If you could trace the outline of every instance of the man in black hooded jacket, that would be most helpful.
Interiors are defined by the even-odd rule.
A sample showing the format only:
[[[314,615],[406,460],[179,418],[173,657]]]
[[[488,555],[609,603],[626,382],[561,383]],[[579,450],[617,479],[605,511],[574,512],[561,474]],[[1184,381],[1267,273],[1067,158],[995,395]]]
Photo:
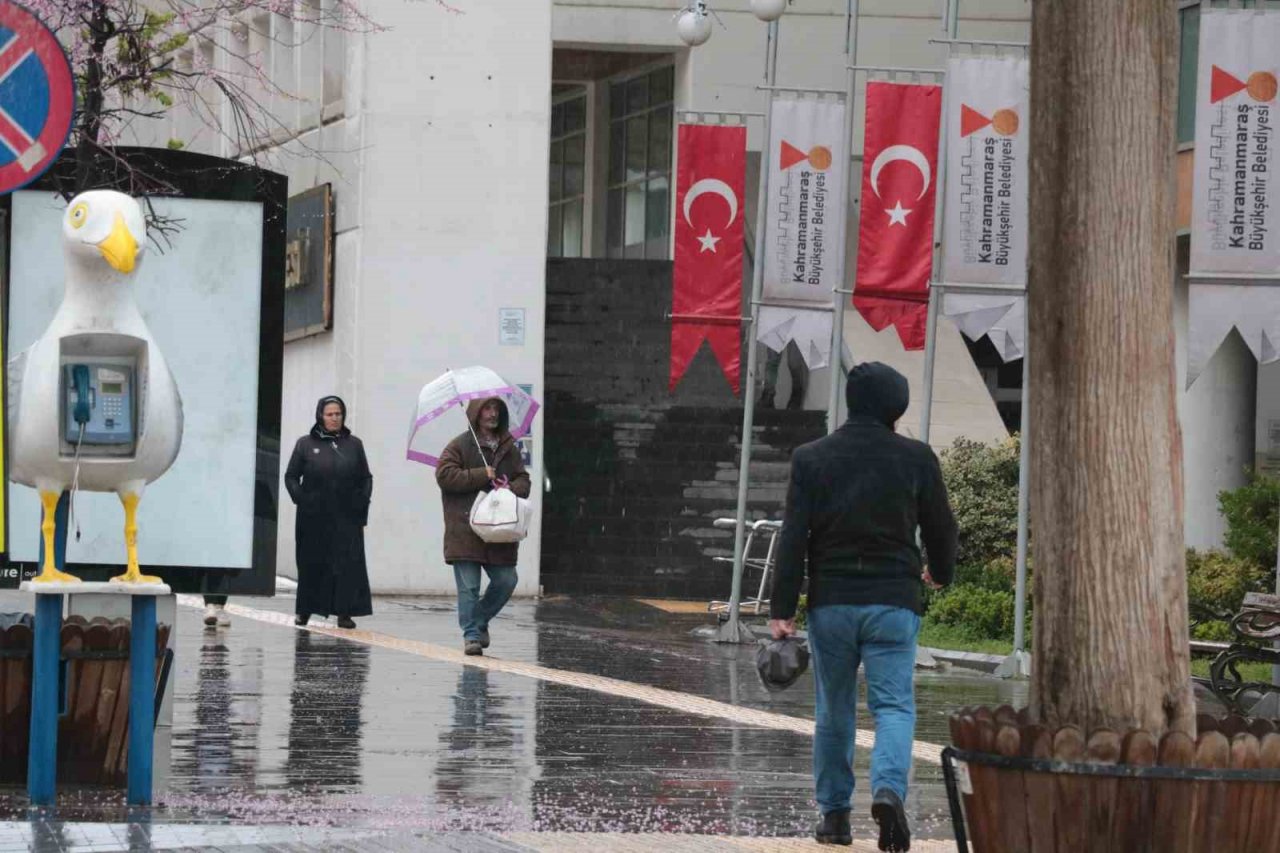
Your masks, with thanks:
[[[895,426],[910,401],[908,381],[891,367],[876,362],[860,364],[850,372],[846,387],[849,419],[837,432],[795,450],[771,600],[771,632],[778,640],[795,632],[794,617],[808,562],[808,628],[817,689],[814,765],[816,797],[823,815],[815,836],[820,843],[851,844],[849,814],[854,784],[853,769],[857,668],[863,665],[868,683],[868,703],[877,725],[871,766],[872,814],[880,828],[880,850],[909,850],[910,836],[904,810],[915,718],[913,671],[922,604],[921,584],[946,585],[952,580],[958,533],[936,457],[927,444],[895,434]],[[923,570],[917,528],[929,556],[929,570]]]

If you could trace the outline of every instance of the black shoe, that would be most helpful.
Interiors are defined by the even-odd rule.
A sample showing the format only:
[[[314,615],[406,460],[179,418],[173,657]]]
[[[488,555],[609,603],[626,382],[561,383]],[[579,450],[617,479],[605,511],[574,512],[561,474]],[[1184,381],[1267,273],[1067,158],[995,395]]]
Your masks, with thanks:
[[[815,831],[815,840],[820,844],[832,844],[846,846],[851,846],[852,840],[850,821],[850,809],[839,809],[823,814],[822,819]]]
[[[482,648],[487,649],[490,645],[490,636],[487,629],[480,632],[479,641]]]
[[[295,625],[301,627],[305,627],[308,623],[311,614],[298,614],[295,618]]]
[[[879,826],[880,831],[879,842],[879,849],[883,851],[894,851],[904,853],[910,849],[910,834],[902,802],[896,793],[888,789],[882,789],[875,792],[871,809],[872,816]]]
[[[338,618],[337,623],[338,627],[344,629],[356,629],[356,623],[349,617],[343,616]]]
[[[483,646],[479,640],[466,640],[464,644],[464,654],[468,656],[478,656],[483,654]]]

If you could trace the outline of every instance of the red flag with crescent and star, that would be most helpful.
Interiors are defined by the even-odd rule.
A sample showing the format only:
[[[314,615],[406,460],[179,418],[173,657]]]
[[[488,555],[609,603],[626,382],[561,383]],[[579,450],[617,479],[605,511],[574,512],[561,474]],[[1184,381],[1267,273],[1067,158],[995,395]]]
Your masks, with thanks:
[[[894,325],[906,350],[918,350],[925,346],[934,229],[937,163],[942,87],[932,85],[869,82],[866,91],[866,117],[857,268],[853,304],[875,331]]]
[[[745,183],[746,127],[681,124],[678,129],[678,160],[676,185],[670,381],[670,391],[674,391],[705,338],[736,395],[740,389],[742,286],[744,234],[742,203]]]

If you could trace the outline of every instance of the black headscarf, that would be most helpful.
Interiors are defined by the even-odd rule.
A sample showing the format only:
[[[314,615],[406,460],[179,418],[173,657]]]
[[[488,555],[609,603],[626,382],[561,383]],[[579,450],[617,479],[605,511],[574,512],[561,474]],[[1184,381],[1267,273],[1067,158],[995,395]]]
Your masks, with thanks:
[[[345,436],[350,435],[350,430],[346,427],[347,409],[344,401],[336,395],[322,397],[317,404],[315,414],[315,423],[311,431],[313,436],[319,439],[334,439]],[[326,431],[323,421],[323,412],[326,406],[331,403],[339,404],[343,418],[343,427],[337,434]]]
[[[855,366],[849,373],[846,388],[846,397],[849,417],[867,417],[892,427],[905,412],[909,402],[909,384],[907,379],[892,367],[879,362],[865,362]]]

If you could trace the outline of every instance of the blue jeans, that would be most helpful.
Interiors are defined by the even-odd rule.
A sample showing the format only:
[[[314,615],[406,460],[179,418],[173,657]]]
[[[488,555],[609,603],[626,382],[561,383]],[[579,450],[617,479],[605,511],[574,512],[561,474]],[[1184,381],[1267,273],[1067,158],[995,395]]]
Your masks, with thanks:
[[[510,598],[517,584],[517,570],[515,566],[483,566],[479,563],[462,561],[453,565],[458,594],[458,620],[465,640],[478,640],[483,632],[487,632],[490,621],[495,618]],[[481,568],[488,574],[489,582],[484,594],[480,596]]]
[[[871,792],[887,788],[894,791],[905,803],[915,721],[913,671],[920,617],[909,609],[880,605],[826,605],[810,610],[808,618],[809,637],[816,682],[816,724],[814,744],[814,769],[816,798],[823,813],[850,808],[854,787],[853,760],[854,756],[858,667],[861,662],[866,674],[869,708],[875,720],[875,742],[871,762]]]

